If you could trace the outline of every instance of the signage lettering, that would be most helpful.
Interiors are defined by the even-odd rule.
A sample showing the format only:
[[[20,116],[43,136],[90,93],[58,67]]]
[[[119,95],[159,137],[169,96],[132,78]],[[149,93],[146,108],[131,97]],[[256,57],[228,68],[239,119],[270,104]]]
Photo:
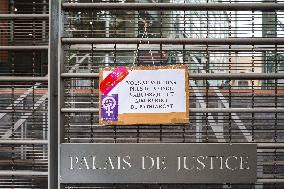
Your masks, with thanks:
[[[155,144],[62,144],[61,149],[61,176],[64,183],[131,183],[222,183],[226,182],[237,183],[241,182],[244,183],[248,182],[251,183],[256,181],[256,145],[254,144]]]

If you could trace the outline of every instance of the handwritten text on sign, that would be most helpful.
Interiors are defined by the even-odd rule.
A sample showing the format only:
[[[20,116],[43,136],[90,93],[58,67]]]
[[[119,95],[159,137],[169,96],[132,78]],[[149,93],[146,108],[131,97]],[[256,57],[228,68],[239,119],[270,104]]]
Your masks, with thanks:
[[[128,69],[129,75],[107,94],[114,98],[116,94],[117,102],[118,116],[117,120],[111,119],[121,124],[142,124],[153,123],[152,117],[157,115],[155,123],[183,123],[188,122],[188,79],[186,67],[180,67],[169,69],[169,67],[153,67],[153,69],[143,69],[143,67],[136,67]],[[106,77],[111,71],[102,71],[102,79]],[[100,102],[104,102],[104,95]],[[106,106],[105,104],[101,104],[102,106]],[[143,119],[139,116],[143,115]]]

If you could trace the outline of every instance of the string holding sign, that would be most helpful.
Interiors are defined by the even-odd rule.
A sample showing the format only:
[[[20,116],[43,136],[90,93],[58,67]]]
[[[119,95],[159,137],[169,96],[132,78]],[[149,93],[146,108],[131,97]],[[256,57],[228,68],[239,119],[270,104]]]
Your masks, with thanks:
[[[141,44],[143,39],[145,38],[149,39],[148,31],[147,30],[149,25],[151,25],[151,21],[148,25],[147,20],[145,20],[141,18],[144,24],[144,30],[141,38],[138,45],[137,44],[137,48],[134,54],[133,62],[133,66],[135,66],[135,61],[136,61],[139,49],[139,45]],[[149,50],[153,66],[155,64],[152,51],[150,47]],[[147,41],[148,45],[150,45],[150,41],[148,39]]]

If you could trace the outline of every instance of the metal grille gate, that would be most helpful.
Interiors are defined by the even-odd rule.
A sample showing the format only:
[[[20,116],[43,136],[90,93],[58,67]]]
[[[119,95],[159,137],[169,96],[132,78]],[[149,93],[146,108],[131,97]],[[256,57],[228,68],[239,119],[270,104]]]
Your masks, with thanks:
[[[258,143],[258,182],[249,184],[204,185],[200,184],[189,185],[159,184],[147,185],[111,184],[78,184],[60,185],[61,188],[283,188],[283,151],[284,101],[283,14],[284,5],[280,2],[268,1],[261,2],[257,1],[165,1],[161,2],[143,1],[136,2],[132,1],[117,1],[67,0],[63,2],[50,0],[50,22],[49,57],[49,94],[48,98],[49,140],[49,157],[48,176],[50,188],[56,188],[58,179],[57,164],[58,147],[57,138],[62,143],[177,143]],[[36,70],[36,52],[47,49],[47,38],[37,39],[43,32],[37,29],[38,24],[43,28],[47,28],[46,14],[36,15],[8,15],[0,14],[1,24],[7,24],[1,30],[0,56],[4,60],[6,51],[11,52],[30,50],[33,71],[25,75],[14,67],[16,54],[9,54],[12,58],[8,61],[12,71],[5,75],[1,70],[1,113],[6,117],[0,118],[1,138],[1,188],[45,188],[47,171],[46,136],[47,127],[46,105],[42,106],[42,101],[47,102],[45,92],[47,79],[44,73],[38,74]],[[128,126],[116,126],[102,127],[98,125],[98,68],[107,66],[124,65],[160,65],[181,64],[189,64],[190,78],[190,125]],[[27,18],[25,24],[33,22],[31,34],[18,39],[18,44],[11,39],[7,45],[1,32],[12,30],[10,27],[16,18]],[[23,135],[19,128],[28,128],[28,135]],[[5,97],[3,93],[8,87],[10,96]],[[15,32],[6,36],[17,36]],[[28,120],[27,127],[22,124]],[[37,23],[38,18],[41,22]]]
[[[48,151],[47,146],[48,142],[47,137],[48,133],[47,104],[47,73],[48,63],[47,59],[48,51],[48,33],[49,25],[48,18],[49,4],[47,0],[36,0],[27,2],[22,0],[0,0],[0,188],[47,188],[47,167]]]
[[[252,142],[258,144],[258,182],[250,184],[196,185],[136,185],[60,184],[61,188],[195,188],[283,188],[282,147],[283,134],[281,129],[283,125],[283,72],[281,57],[283,40],[279,25],[282,16],[283,4],[271,2],[259,3],[199,1],[194,2],[188,1],[139,2],[123,1],[108,2],[80,1],[64,1],[59,7],[60,13],[59,56],[59,105],[60,143],[159,143],[190,143],[194,142],[211,143],[248,143]],[[189,64],[190,92],[190,124],[181,126],[170,126],[166,125],[152,126],[120,126],[102,127],[98,125],[98,69],[101,67],[119,65],[149,65],[182,64]]]

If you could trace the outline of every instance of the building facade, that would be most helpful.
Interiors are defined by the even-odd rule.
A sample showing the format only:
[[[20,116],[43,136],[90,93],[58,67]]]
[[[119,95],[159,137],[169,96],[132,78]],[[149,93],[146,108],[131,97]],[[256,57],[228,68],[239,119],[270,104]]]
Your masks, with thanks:
[[[31,1],[17,0],[0,0],[0,188],[165,188],[258,188],[283,188],[283,146],[284,107],[283,44],[282,32],[283,7],[282,3],[260,2],[214,1],[120,1],[68,0],[60,2],[53,0],[35,0]],[[64,144],[78,144],[126,143],[161,143],[240,144],[257,144],[257,183],[196,183],[192,184],[158,183],[153,184],[105,183],[60,183],[60,146]],[[187,65],[189,73],[189,124],[168,125],[164,124],[99,126],[99,89],[98,72],[100,68],[123,66],[140,66],[151,67],[168,65],[175,66],[180,64]],[[133,7],[130,3],[140,3]]]

